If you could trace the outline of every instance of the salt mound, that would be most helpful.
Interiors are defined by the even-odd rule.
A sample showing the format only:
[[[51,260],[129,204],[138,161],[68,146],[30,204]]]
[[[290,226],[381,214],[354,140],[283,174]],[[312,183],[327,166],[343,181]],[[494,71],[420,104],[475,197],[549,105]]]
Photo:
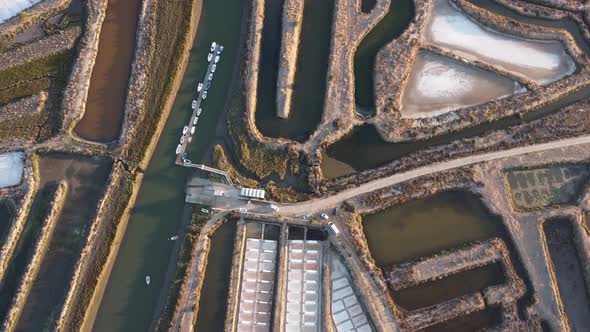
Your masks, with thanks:
[[[28,8],[41,1],[42,0],[0,0],[0,23],[1,23],[16,15],[25,9]]]
[[[23,175],[24,165],[24,153],[20,152],[10,152],[12,153],[0,154],[0,188],[2,188],[17,185],[20,183]]]

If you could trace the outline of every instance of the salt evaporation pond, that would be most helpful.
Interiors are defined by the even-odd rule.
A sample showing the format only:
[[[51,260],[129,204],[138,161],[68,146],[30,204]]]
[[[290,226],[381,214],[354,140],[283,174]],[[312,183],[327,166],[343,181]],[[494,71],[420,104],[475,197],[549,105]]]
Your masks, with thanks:
[[[16,15],[23,10],[32,6],[41,0],[0,0],[0,23],[1,23]]]
[[[409,78],[403,93],[401,103],[401,113],[403,117],[414,118],[433,116],[463,107],[475,105],[514,94],[524,89],[519,84],[508,78],[474,67],[468,66],[445,57],[440,56],[428,51],[420,51],[415,61]]]
[[[20,152],[12,152],[10,153],[0,154],[0,188],[2,188],[17,185],[21,182],[22,177],[24,168],[24,153]]]
[[[451,51],[456,54],[471,60],[479,60],[503,70],[510,71],[527,78],[539,84],[546,84],[571,74],[575,71],[576,65],[562,43],[554,40],[550,41],[527,39],[500,33],[487,28],[478,23],[447,1],[433,1],[432,14],[425,30],[424,39],[428,42]]]

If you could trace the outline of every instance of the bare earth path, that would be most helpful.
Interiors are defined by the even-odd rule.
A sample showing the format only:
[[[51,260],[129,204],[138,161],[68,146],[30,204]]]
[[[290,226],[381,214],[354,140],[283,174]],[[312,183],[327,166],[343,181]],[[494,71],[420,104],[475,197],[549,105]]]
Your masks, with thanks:
[[[531,153],[577,145],[590,144],[590,135],[573,138],[560,140],[547,143],[537,144],[505,150],[460,158],[414,169],[406,172],[396,174],[363,184],[355,188],[346,190],[329,197],[311,200],[299,203],[286,205],[281,205],[281,214],[286,215],[292,215],[311,214],[335,206],[348,199],[370,192],[403,182],[419,177],[477,163],[510,157]]]

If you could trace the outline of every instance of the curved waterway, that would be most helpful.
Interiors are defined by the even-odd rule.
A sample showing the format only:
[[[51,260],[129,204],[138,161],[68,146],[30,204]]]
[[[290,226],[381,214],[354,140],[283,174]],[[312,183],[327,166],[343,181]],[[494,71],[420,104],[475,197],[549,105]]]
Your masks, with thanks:
[[[310,135],[320,122],[323,111],[330,46],[334,0],[305,0],[303,18],[292,99],[291,110],[287,119],[283,119],[276,116],[277,81],[281,46],[281,25],[284,0],[275,1],[267,0],[265,4],[265,15],[262,36],[257,107],[255,115],[257,129],[265,136],[287,138],[303,142]]]
[[[83,117],[75,126],[74,133],[82,138],[93,141],[108,142],[117,139],[119,134],[124,112],[127,88],[135,47],[135,41],[138,15],[141,4],[141,0],[108,0],[106,15],[101,29],[98,52],[90,81],[85,113]]]
[[[580,90],[528,113],[523,116],[522,120],[515,117],[510,117],[472,127],[456,132],[420,141],[396,143],[389,143],[383,140],[373,126],[366,125],[356,129],[349,135],[329,147],[326,152],[322,166],[323,174],[328,178],[333,178],[355,172],[374,168],[426,148],[450,143],[455,140],[481,135],[493,130],[498,130],[539,119],[577,101],[590,97],[590,86]],[[551,20],[523,16],[491,1],[469,0],[473,3],[498,14],[528,23],[567,30],[574,38],[581,49],[590,55],[590,47],[588,41],[584,38],[575,22],[571,19]],[[359,85],[366,86],[369,91],[372,85],[361,84],[363,77],[356,75],[356,60],[355,63],[355,82],[358,103]],[[398,14],[399,25],[405,22],[404,15]],[[373,75],[367,75],[364,80],[371,79]],[[369,69],[364,73],[372,73]]]
[[[195,162],[199,162],[214,138],[216,124],[223,109],[238,52],[242,12],[245,2],[238,0],[204,0],[196,38],[191,53],[189,63],[171,112],[145,175],[142,185],[103,297],[93,328],[97,331],[148,331],[154,313],[160,292],[169,288],[164,282],[167,267],[175,244],[167,239],[180,228],[183,211],[185,182],[188,172],[185,168],[174,165],[174,151],[182,132],[182,128],[190,118],[191,102],[196,92],[195,87],[203,78],[207,67],[206,55],[212,41],[216,41],[224,45],[225,49],[211,86],[209,95],[203,106],[203,111],[187,155]],[[152,281],[148,287],[145,283],[145,275],[150,275]]]
[[[413,0],[392,0],[387,14],[382,19],[367,35],[360,43],[355,53],[354,62],[355,96],[355,103],[363,108],[374,108],[373,76],[375,65],[375,59],[377,54],[380,49],[403,33],[413,19],[415,10]]]

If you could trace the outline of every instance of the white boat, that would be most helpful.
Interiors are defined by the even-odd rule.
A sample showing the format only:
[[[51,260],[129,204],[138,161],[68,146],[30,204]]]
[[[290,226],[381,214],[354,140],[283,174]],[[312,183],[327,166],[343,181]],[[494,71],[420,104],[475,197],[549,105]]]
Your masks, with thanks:
[[[180,140],[180,144],[183,144],[185,140],[184,136],[182,136]]]
[[[208,62],[210,62],[211,61],[213,57],[213,53],[209,53],[207,57]]]
[[[211,81],[213,78],[213,73],[210,73],[208,77],[208,81]]]
[[[202,90],[203,86],[202,82],[201,84],[200,82],[197,87],[197,92],[200,92]]]
[[[214,51],[217,45],[217,44],[216,42],[212,42],[210,49],[212,53]]]
[[[220,59],[220,55],[216,55],[215,58],[214,62],[215,62],[216,65]]]
[[[177,235],[170,237],[170,240],[173,241],[178,240],[179,236]]]
[[[207,98],[207,91],[204,91],[202,95],[202,98],[205,99]]]
[[[181,150],[182,147],[181,144],[178,144],[177,148],[176,149],[176,154],[179,154]]]
[[[213,74],[216,70],[216,64],[213,64],[211,70],[211,71]]]
[[[197,102],[198,101],[194,100],[192,102],[192,106],[191,104],[193,111],[195,109],[197,105]]]
[[[191,143],[192,139],[192,135],[191,137],[190,135],[187,141],[189,143]]]
[[[202,111],[202,108],[199,108],[197,111],[197,116],[201,116],[200,115]]]
[[[192,136],[195,132],[196,128],[195,126],[194,126],[193,125],[190,132]]]
[[[188,131],[188,126],[184,126],[183,131],[183,135],[187,133]]]
[[[193,125],[196,125],[198,121],[198,117],[195,117],[193,121]]]
[[[209,213],[209,210],[205,208],[201,208],[201,212],[206,213],[206,214]]]
[[[223,52],[224,48],[222,45],[220,45],[217,51],[217,54],[221,54]]]
[[[149,285],[151,280],[150,276],[146,276],[145,279],[146,284]]]
[[[210,80],[209,82],[207,82],[205,86],[205,90],[208,90],[210,88],[211,84]]]

